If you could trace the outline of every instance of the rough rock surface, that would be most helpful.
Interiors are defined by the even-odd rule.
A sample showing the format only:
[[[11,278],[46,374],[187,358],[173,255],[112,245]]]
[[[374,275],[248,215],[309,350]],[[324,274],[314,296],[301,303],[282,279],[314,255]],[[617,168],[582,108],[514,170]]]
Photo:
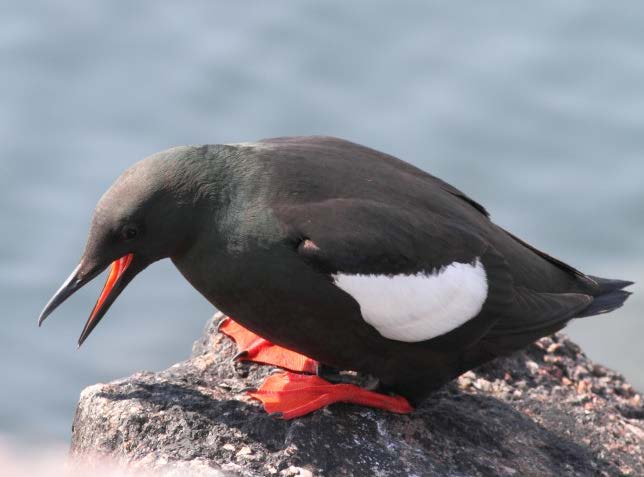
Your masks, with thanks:
[[[590,362],[576,345],[561,335],[544,338],[524,352],[500,360],[465,375],[432,396],[414,414],[402,416],[340,403],[298,420],[284,421],[267,416],[258,403],[246,397],[242,389],[258,385],[273,368],[229,361],[235,350],[231,341],[216,332],[215,324],[220,317],[216,316],[209,323],[202,338],[195,343],[192,358],[159,373],[144,372],[110,383],[91,386],[83,391],[74,421],[71,455],[86,464],[107,456],[131,468],[165,470],[177,475],[308,476],[312,475],[419,476],[535,476],[644,475],[644,404],[639,394],[617,373]]]

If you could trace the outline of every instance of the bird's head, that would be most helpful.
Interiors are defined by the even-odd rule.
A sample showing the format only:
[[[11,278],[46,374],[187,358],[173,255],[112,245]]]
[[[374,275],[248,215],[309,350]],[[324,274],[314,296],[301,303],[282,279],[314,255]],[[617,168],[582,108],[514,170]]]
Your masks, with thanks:
[[[190,246],[196,226],[194,211],[199,208],[199,194],[195,187],[195,161],[203,160],[203,155],[198,147],[178,147],[154,155],[139,162],[124,172],[100,199],[94,212],[85,249],[77,267],[50,300],[40,315],[39,326],[48,315],[75,292],[98,275],[109,266],[109,273],[103,289],[87,321],[79,339],[79,347],[95,327],[121,292],[138,273],[155,261],[180,254]]]

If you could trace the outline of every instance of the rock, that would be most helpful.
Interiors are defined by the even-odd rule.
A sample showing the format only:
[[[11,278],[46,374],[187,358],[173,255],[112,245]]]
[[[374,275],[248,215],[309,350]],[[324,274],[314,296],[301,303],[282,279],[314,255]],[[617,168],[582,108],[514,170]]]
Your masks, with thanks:
[[[560,334],[542,339],[524,351],[471,371],[433,395],[414,414],[402,416],[341,403],[290,422],[267,416],[258,403],[245,396],[244,388],[258,385],[274,368],[230,361],[235,352],[232,341],[216,332],[217,314],[193,348],[193,357],[159,373],[144,372],[110,383],[91,386],[83,390],[73,424],[71,455],[84,465],[110,458],[133,469],[170,471],[173,475],[312,476],[322,475],[425,476],[538,476],[644,475],[644,407],[642,399],[619,374],[589,361],[579,347]]]

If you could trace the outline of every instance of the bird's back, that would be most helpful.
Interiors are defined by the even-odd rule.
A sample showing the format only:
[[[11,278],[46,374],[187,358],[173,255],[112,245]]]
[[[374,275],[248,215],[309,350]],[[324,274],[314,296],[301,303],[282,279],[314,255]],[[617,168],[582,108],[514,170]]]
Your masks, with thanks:
[[[435,215],[444,218],[493,245],[507,261],[517,286],[525,286],[538,292],[559,293],[584,293],[595,295],[598,291],[597,283],[572,267],[540,251],[514,236],[492,222],[485,208],[462,192],[438,178],[412,165],[387,154],[339,138],[314,136],[266,139],[258,142],[254,155],[269,171],[265,178],[270,181],[268,202],[273,205],[322,202],[335,199],[364,200],[381,203],[419,214]]]

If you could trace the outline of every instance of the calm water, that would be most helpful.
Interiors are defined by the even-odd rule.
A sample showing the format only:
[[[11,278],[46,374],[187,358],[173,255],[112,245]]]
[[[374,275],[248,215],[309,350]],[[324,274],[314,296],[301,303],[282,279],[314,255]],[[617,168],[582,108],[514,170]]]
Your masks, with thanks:
[[[311,1],[259,2],[191,2],[189,7],[173,2],[79,2],[65,1],[3,2],[0,7],[0,357],[0,431],[30,443],[67,440],[78,393],[86,385],[127,375],[142,369],[158,370],[187,357],[192,342],[213,310],[167,262],[155,264],[132,283],[81,350],[76,351],[75,341],[103,283],[101,279],[84,289],[38,329],[35,322],[40,309],[77,263],[94,203],[125,167],[148,154],[179,144],[234,142],[281,135],[326,134],[341,136],[397,155],[446,179],[486,205],[496,221],[536,245],[590,273],[644,281],[644,5],[640,2],[588,6],[585,2],[538,2],[538,7],[507,1],[490,8],[474,3],[460,10],[448,3],[400,2],[378,7],[372,2]],[[625,373],[640,389],[644,389],[644,290],[636,285],[634,298],[620,312],[577,322],[568,331],[592,357]]]

